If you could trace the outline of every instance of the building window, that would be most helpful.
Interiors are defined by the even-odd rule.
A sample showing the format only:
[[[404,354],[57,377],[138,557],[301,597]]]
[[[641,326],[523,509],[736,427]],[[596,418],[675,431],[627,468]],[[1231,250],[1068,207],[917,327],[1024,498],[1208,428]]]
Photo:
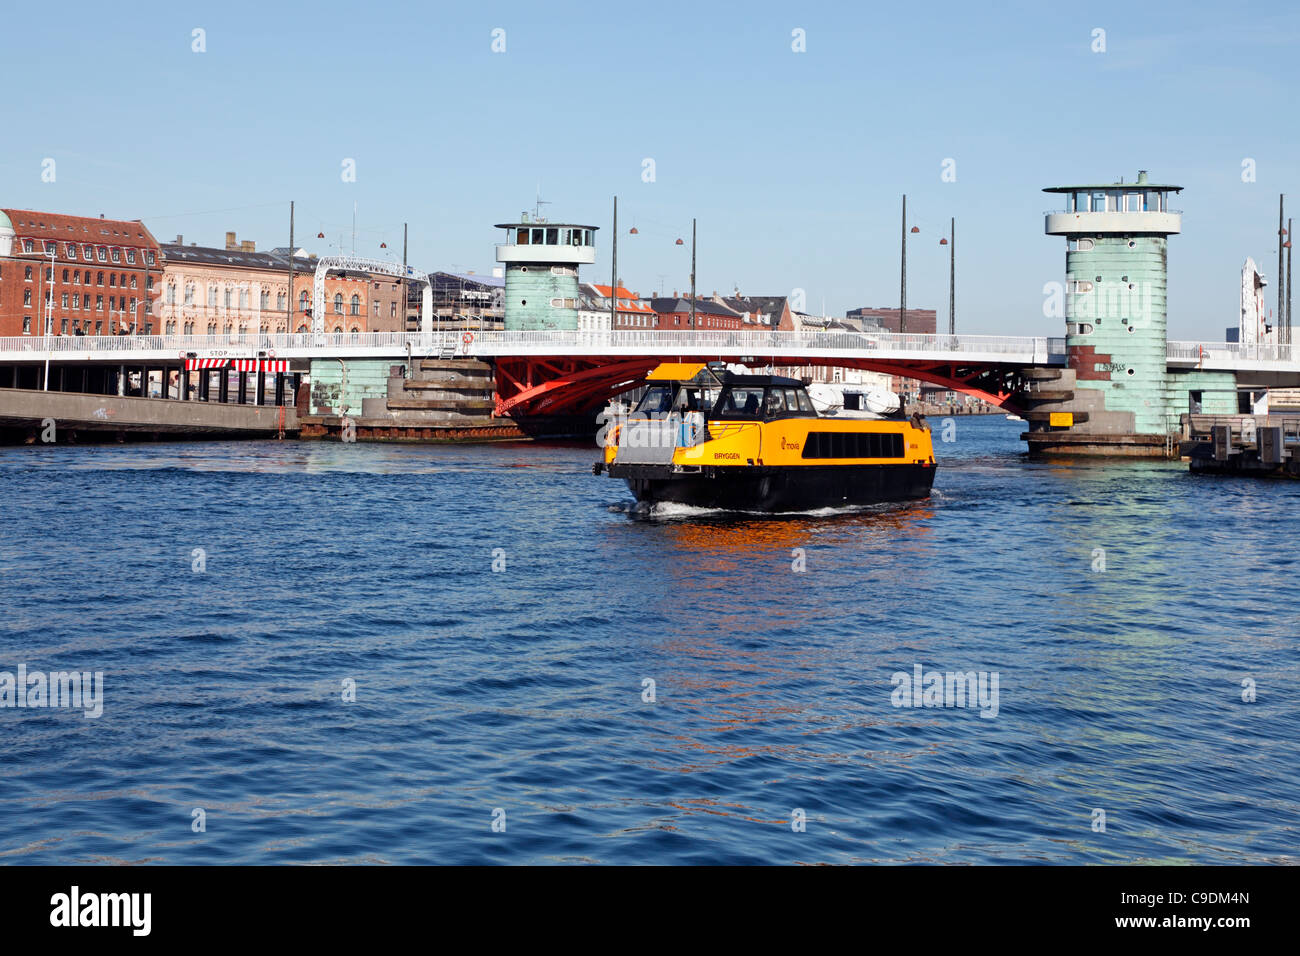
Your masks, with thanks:
[[[280,311],[284,311],[287,297],[285,293],[281,292],[277,293],[276,304],[276,309]]]
[[[95,335],[98,336],[102,334],[103,330],[103,324],[102,320],[100,320],[95,322]]]
[[[96,257],[99,262],[103,262],[107,261],[107,251],[106,247],[101,246],[96,249]]]
[[[69,270],[65,269],[62,272],[62,281],[66,284],[69,280]]]
[[[71,260],[77,260],[77,249],[74,243],[67,243],[66,248],[67,257]]]
[[[130,300],[130,310],[133,314],[137,312],[138,306],[138,302],[136,298],[132,297]]]
[[[72,284],[76,285],[80,285],[80,270],[74,270],[72,280]]]
[[[25,239],[23,243],[24,252],[29,253],[34,252],[34,245],[33,240]]]
[[[30,307],[32,303],[32,291],[29,289],[24,291],[24,306]]]
[[[116,287],[117,283],[117,275],[114,273],[109,273],[109,287]]]
[[[104,285],[104,273],[101,271],[97,272],[96,283],[99,287]]]
[[[113,262],[117,263],[121,261],[121,249],[114,247],[111,251],[111,257]]]
[[[261,290],[259,298],[259,307],[264,310],[269,309],[269,291],[265,290]]]
[[[308,306],[308,293],[304,291],[300,293],[299,300],[299,311],[306,311]]]
[[[136,254],[134,249],[128,249],[126,253],[126,259],[129,264],[135,264],[136,260]]]
[[[29,282],[33,280],[33,269],[30,265],[25,267],[25,281]]]
[[[390,302],[390,318],[395,318],[396,310],[396,302]]]
[[[104,299],[103,295],[96,295],[96,311],[100,312],[104,312]]]
[[[350,308],[349,315],[360,315],[360,303],[359,296],[353,295],[350,301]]]
[[[61,296],[61,307],[65,309],[69,308],[69,294],[65,292]]]
[[[341,293],[336,293],[334,300],[334,310],[335,314],[343,314],[343,297]],[[341,332],[341,328],[337,330]]]
[[[25,316],[23,320],[23,325],[22,330],[24,334],[30,334],[31,330],[31,316]]]

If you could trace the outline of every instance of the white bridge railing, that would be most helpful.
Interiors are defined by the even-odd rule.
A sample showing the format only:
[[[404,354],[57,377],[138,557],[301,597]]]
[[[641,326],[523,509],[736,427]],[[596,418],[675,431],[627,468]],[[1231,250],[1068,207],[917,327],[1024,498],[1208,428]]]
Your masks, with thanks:
[[[731,356],[820,355],[827,353],[997,356],[1024,363],[1043,363],[1064,354],[1063,339],[1007,336],[833,332],[796,332],[736,330],[654,331],[460,331],[416,332],[319,333],[222,335],[36,336],[0,337],[0,359],[23,360],[28,356],[49,354],[74,359],[104,360],[148,353],[179,358],[191,352],[201,357],[255,355],[262,351],[284,356],[394,354],[451,348],[462,354],[481,356],[545,354],[719,354]]]
[[[1293,345],[1267,345],[1198,341],[1169,341],[1167,345],[1167,356],[1169,360],[1183,364],[1188,363],[1219,367],[1284,365],[1300,368],[1300,347]]]
[[[263,353],[280,358],[394,357],[448,352],[475,357],[546,355],[603,355],[756,358],[813,358],[948,359],[1030,365],[1065,365],[1065,339],[1058,337],[926,334],[835,331],[786,332],[743,330],[648,331],[470,331],[261,334],[228,335],[28,336],[0,337],[0,362],[61,361],[152,362],[179,360],[185,356],[247,358]],[[1172,364],[1224,369],[1261,368],[1300,370],[1300,346],[1262,346],[1215,342],[1169,341],[1166,355]]]

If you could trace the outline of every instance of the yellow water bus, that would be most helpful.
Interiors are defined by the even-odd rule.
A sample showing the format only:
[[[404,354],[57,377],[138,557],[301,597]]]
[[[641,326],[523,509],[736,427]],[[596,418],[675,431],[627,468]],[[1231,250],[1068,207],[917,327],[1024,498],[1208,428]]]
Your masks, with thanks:
[[[664,363],[647,375],[647,391],[631,412],[606,421],[603,431],[604,456],[592,470],[625,481],[638,502],[677,502],[701,507],[770,512],[796,511],[928,498],[934,481],[935,461],[929,428],[921,417],[830,418],[817,413],[801,380],[772,375],[739,374],[718,363]]]

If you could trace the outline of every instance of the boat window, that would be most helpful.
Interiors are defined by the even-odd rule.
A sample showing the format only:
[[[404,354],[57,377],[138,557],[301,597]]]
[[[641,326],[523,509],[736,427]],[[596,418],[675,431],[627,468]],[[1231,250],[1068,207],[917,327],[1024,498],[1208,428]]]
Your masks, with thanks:
[[[717,413],[723,415],[739,415],[756,416],[761,413],[763,388],[729,388],[723,392],[722,398],[717,409]]]
[[[529,244],[529,230],[526,228],[518,228],[517,233],[516,244],[522,245],[523,244]]]
[[[903,458],[904,454],[902,435],[896,432],[858,432],[846,431],[824,432],[813,431],[809,433],[801,456],[806,459],[829,458]]]
[[[637,406],[636,411],[646,413],[662,413],[670,411],[672,406],[673,391],[671,386],[657,385],[649,388]]]
[[[795,392],[799,409],[803,412],[815,414],[815,409],[806,391],[798,388]]]
[[[783,390],[778,388],[768,389],[764,409],[764,413],[766,417],[770,417],[783,414],[787,411],[787,407]]]

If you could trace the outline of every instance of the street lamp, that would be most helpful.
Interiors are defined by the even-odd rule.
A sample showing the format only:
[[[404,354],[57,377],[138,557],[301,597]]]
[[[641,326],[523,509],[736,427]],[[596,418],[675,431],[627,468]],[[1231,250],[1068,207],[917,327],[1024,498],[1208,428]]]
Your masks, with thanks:
[[[53,289],[55,261],[57,245],[51,242],[50,247],[50,264],[46,291],[44,324],[45,328],[44,342],[46,354],[44,370],[43,390],[48,390],[52,320]]]

